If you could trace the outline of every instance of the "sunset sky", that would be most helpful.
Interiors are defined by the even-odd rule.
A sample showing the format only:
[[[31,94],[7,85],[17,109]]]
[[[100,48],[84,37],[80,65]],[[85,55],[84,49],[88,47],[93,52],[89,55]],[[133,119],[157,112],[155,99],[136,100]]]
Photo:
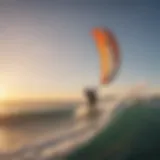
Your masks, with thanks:
[[[122,56],[122,66],[118,77],[110,86],[105,88],[104,92],[121,90],[140,81],[146,81],[153,87],[158,90],[160,86],[160,76],[159,72],[160,68],[160,17],[159,19],[160,12],[159,1],[154,0],[152,1],[134,0],[129,2],[126,0],[109,0],[104,2],[103,0],[57,0],[4,0],[0,2],[0,92],[0,98],[5,96],[9,98],[32,98],[36,97],[51,98],[75,98],[80,96],[84,86],[96,86],[99,82],[99,61],[96,48],[92,38],[89,33],[93,26],[106,26],[112,29],[116,36],[120,44]]]

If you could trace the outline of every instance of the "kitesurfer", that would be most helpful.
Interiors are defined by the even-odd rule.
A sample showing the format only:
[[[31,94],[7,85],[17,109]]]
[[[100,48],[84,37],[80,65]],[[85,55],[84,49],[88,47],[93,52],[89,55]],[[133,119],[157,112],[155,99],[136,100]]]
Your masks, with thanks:
[[[96,90],[90,89],[85,89],[85,96],[87,100],[89,109],[90,111],[95,109],[97,105],[97,95]]]

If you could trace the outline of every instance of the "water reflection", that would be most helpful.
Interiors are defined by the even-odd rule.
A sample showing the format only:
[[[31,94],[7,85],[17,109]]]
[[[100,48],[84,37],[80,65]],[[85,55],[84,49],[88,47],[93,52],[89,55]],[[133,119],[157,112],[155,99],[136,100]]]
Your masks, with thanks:
[[[1,125],[0,128],[0,152],[7,151],[13,151],[19,149],[28,145],[34,144],[38,142],[39,143],[47,140],[56,138],[66,134],[66,133],[70,132],[84,128],[94,128],[95,130],[102,126],[102,125],[106,120],[108,114],[110,114],[111,107],[112,101],[111,105],[110,103],[106,104],[108,106],[104,108],[107,109],[107,112],[101,112],[104,113],[104,117],[102,113],[100,116],[99,116],[91,118],[82,118],[78,119],[73,116],[57,119],[52,115],[51,114],[46,116],[38,116],[34,117],[32,116],[25,119],[21,118],[16,121],[6,125]]]
[[[77,120],[76,120],[72,118],[57,120],[55,120],[55,118],[48,116],[50,117],[35,119],[30,119],[26,121],[27,120],[24,121],[22,120],[10,125],[4,126],[0,126],[0,151],[10,151],[15,150],[24,146],[38,142],[42,141],[46,139],[52,138],[62,135],[60,134],[65,134],[65,132],[69,132],[69,130],[74,129],[72,130],[77,130],[86,126],[87,124],[85,119],[80,122],[79,121],[77,125]]]
[[[46,117],[46,119],[42,118],[39,117],[39,119],[35,118],[37,119],[32,118],[28,120],[24,120],[22,119],[14,123],[2,126],[1,124],[0,129],[0,151],[10,151],[15,150],[22,147],[32,143],[36,141],[40,141],[46,137],[54,136],[55,135],[57,130],[61,130],[63,128],[62,124],[62,120],[60,121],[55,120],[53,117]],[[68,119],[68,124],[70,120],[71,121],[72,120]]]

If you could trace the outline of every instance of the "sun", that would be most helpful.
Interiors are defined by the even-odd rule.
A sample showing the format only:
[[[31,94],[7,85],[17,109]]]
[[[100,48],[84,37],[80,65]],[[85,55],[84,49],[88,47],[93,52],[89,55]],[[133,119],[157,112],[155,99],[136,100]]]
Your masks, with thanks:
[[[5,100],[7,97],[7,93],[5,89],[6,88],[0,88],[0,100]]]

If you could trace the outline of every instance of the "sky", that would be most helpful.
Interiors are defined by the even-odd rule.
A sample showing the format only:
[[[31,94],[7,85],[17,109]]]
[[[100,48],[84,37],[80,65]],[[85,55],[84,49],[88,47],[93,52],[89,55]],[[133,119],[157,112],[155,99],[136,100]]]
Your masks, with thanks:
[[[49,0],[2,0],[0,3],[0,76],[0,96],[5,96],[12,99],[21,98],[76,98],[81,96],[84,87],[91,86],[97,86],[99,83],[99,61],[97,51],[90,32],[93,27],[102,26],[109,27],[115,34],[120,45],[122,60],[121,68],[119,74],[111,85],[103,87],[104,93],[122,91],[128,87],[140,82],[146,82],[157,91],[160,86],[159,80],[160,76],[159,72],[160,68],[160,34],[159,30],[160,26],[160,22],[159,18],[160,12],[160,5],[158,0],[148,1],[150,0],[111,0],[61,0],[55,1]]]

